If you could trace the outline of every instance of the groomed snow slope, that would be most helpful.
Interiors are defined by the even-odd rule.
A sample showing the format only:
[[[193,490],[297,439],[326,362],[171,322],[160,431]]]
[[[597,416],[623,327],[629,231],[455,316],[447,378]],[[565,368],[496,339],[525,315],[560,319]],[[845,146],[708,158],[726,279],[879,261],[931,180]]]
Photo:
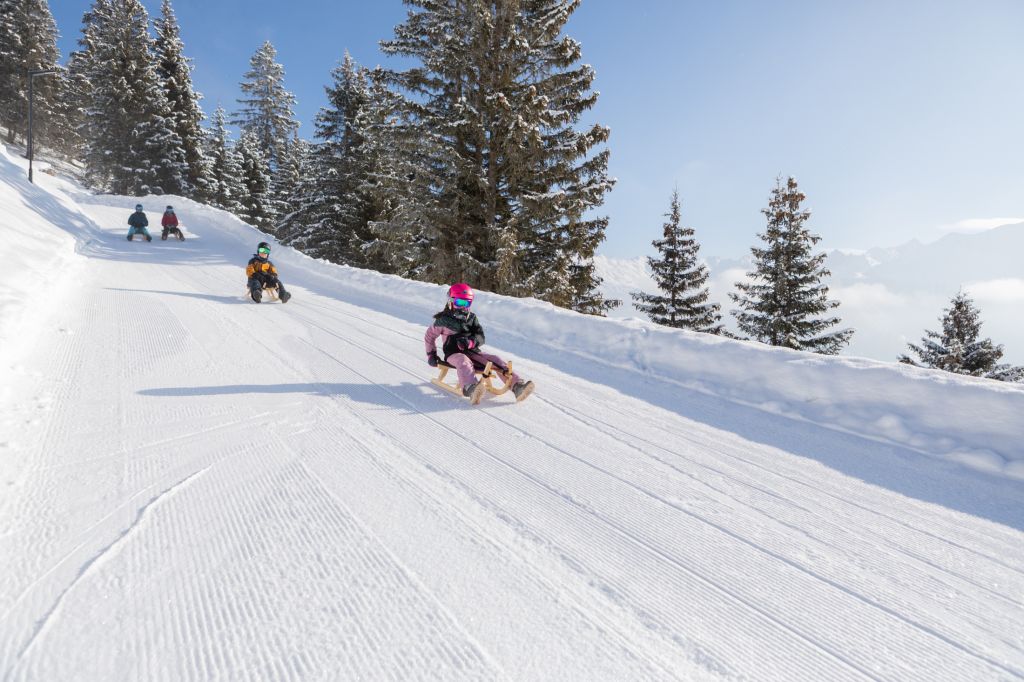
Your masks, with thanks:
[[[175,203],[188,241],[126,242],[126,220],[136,197],[94,197],[41,172],[29,187],[20,158],[0,154],[0,224],[6,251],[24,254],[0,283],[0,337],[4,344],[0,407],[0,679],[9,680],[807,679],[982,680],[1024,678],[1024,390],[858,359],[823,358],[569,313],[541,303],[481,295],[475,306],[488,331],[488,344],[539,385],[524,404],[496,397],[475,408],[431,387],[421,345],[424,325],[443,300],[443,288],[315,262],[280,246],[272,254],[295,298],[286,305],[245,303],[241,268],[262,235],[231,217],[179,198],[144,198],[153,223],[165,203]]]

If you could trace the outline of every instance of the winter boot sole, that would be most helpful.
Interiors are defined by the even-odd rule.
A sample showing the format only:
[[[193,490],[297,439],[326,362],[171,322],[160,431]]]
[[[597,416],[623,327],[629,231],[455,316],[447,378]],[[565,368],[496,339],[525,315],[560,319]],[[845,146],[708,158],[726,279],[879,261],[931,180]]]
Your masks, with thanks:
[[[479,381],[472,393],[468,397],[471,405],[478,405],[481,401],[486,390],[486,386],[483,381]]]
[[[535,387],[532,381],[526,384],[523,389],[517,397],[516,395],[516,402],[521,402],[531,395]]]

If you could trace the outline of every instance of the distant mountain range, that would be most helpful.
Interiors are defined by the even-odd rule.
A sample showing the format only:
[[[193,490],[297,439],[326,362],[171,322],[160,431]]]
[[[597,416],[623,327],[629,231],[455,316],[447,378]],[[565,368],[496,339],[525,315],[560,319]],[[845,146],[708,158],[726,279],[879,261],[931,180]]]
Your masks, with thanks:
[[[906,350],[907,341],[918,343],[927,329],[938,330],[943,311],[961,288],[969,292],[981,312],[982,335],[1004,346],[1004,361],[1024,365],[1024,222],[970,234],[952,233],[927,244],[915,240],[894,248],[875,248],[863,252],[829,251],[828,259],[830,295],[842,303],[838,310],[844,324],[858,330],[844,355],[856,355],[891,361]],[[602,291],[606,297],[623,300],[623,306],[611,312],[612,317],[640,317],[629,294],[634,291],[656,292],[656,287],[648,271],[645,258],[616,259],[599,256],[594,259],[603,280]],[[711,298],[722,305],[725,321],[735,330],[729,311],[735,306],[727,295],[751,267],[750,258],[734,259],[710,257],[706,261],[711,273]]]

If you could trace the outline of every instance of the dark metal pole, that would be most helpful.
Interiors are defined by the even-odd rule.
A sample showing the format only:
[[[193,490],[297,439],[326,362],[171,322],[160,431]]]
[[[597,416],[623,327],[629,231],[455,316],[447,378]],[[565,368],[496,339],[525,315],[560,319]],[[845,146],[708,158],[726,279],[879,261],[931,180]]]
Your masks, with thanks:
[[[29,96],[28,119],[28,140],[27,138],[29,167],[28,172],[28,181],[33,184],[33,92],[34,72],[29,71]]]
[[[33,159],[34,155],[33,148],[33,83],[36,76],[56,73],[56,70],[31,70],[28,72],[29,88],[28,129],[28,157],[29,163],[28,178],[30,183],[33,183]]]

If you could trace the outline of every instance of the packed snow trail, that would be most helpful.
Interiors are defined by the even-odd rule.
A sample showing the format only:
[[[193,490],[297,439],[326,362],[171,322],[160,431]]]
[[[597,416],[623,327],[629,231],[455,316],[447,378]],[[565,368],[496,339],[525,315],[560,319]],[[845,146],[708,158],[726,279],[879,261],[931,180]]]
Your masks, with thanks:
[[[475,409],[430,385],[421,339],[433,308],[415,313],[348,302],[297,268],[279,268],[294,297],[287,305],[246,303],[242,268],[254,245],[222,227],[215,211],[179,211],[188,241],[126,242],[128,199],[77,197],[92,225],[80,236],[82,261],[53,292],[60,302],[29,328],[34,343],[13,372],[0,434],[4,492],[0,504],[0,678],[8,680],[666,679],[988,680],[1024,678],[1024,484],[860,437],[790,419],[525,343],[512,348],[496,333],[490,343],[539,386],[527,402],[491,398]],[[477,312],[488,327],[486,302]]]

